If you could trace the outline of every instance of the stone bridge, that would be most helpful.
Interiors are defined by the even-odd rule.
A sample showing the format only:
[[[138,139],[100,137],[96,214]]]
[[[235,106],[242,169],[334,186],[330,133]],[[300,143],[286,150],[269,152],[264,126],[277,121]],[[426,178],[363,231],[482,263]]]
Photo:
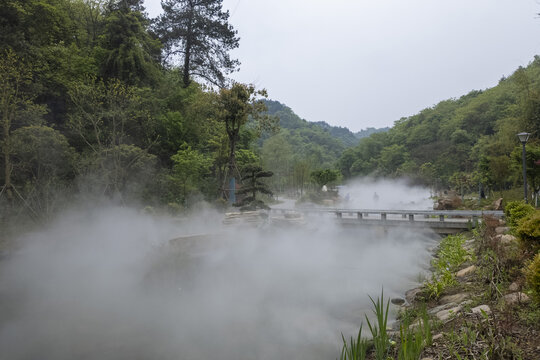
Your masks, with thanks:
[[[504,211],[472,210],[388,210],[319,208],[315,209],[311,208],[295,208],[293,209],[271,209],[272,213],[276,214],[301,213],[311,216],[321,215],[322,216],[333,216],[337,221],[346,226],[374,226],[387,228],[392,227],[402,227],[413,228],[419,230],[426,229],[430,229],[437,233],[445,235],[458,233],[464,231],[477,227],[484,217],[504,218]]]

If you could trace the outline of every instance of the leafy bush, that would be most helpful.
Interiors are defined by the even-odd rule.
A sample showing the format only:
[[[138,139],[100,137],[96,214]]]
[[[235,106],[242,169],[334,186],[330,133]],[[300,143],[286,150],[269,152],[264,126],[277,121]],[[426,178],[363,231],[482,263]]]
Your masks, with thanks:
[[[526,282],[528,287],[529,287],[536,302],[540,303],[540,251],[528,265],[525,269]]]
[[[540,211],[535,211],[522,219],[518,224],[516,232],[519,238],[526,249],[531,250],[535,253],[540,247]]]
[[[505,207],[505,214],[508,220],[508,224],[514,227],[518,225],[521,220],[529,215],[535,211],[534,207],[521,201],[515,201],[513,202],[509,202]]]

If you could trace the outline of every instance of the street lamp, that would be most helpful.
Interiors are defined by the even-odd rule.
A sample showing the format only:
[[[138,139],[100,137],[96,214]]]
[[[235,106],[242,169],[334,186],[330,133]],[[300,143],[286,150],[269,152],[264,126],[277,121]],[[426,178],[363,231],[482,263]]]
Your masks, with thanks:
[[[524,197],[525,203],[528,203],[527,194],[527,189],[526,168],[526,150],[525,146],[529,138],[530,134],[530,133],[523,132],[518,134],[517,135],[519,139],[522,144],[522,161],[524,185]]]

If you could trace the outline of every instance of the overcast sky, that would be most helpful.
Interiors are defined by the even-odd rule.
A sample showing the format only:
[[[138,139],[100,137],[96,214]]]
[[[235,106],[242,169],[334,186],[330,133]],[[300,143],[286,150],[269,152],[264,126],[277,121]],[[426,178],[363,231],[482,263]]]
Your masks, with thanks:
[[[232,76],[235,80],[268,89],[269,97],[290,106],[299,116],[309,121],[325,121],[332,125],[348,127],[352,132],[366,128],[390,126],[401,117],[410,116],[445,99],[459,97],[474,89],[485,89],[496,85],[501,77],[509,75],[520,65],[526,66],[540,50],[540,0],[282,0],[223,0],[223,7],[231,12],[230,22],[240,35],[240,48],[233,52],[233,56],[241,61],[241,70]],[[145,0],[147,11],[154,18],[161,11],[160,0]]]

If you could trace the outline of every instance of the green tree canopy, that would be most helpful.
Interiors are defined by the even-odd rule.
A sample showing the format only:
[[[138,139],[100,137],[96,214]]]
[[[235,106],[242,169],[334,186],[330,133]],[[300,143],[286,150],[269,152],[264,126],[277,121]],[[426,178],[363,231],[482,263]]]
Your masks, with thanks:
[[[235,70],[239,65],[238,61],[230,58],[229,51],[238,47],[239,39],[236,32],[228,22],[229,12],[222,10],[222,0],[162,0],[163,15],[158,18],[157,31],[164,45],[165,57],[170,60],[178,57],[182,65],[184,87],[188,86],[192,77],[202,78],[212,84],[222,87],[226,86],[226,75]]]
[[[155,83],[159,75],[157,65],[160,54],[160,42],[152,37],[146,30],[148,23],[141,11],[141,1],[120,1],[111,4],[105,17],[103,33],[100,38],[100,45],[103,50],[101,56],[101,75],[106,79],[117,78],[130,85],[147,85]]]
[[[198,188],[198,184],[202,182],[204,177],[210,173],[210,167],[213,161],[208,156],[203,154],[196,150],[194,150],[188,145],[185,142],[175,155],[172,156],[172,160],[174,164],[173,169],[173,180],[178,183],[182,190],[182,197],[181,202],[185,205],[188,194]]]
[[[338,170],[326,169],[322,170],[317,170],[312,172],[310,176],[313,180],[319,187],[320,188],[325,185],[328,185],[338,180],[340,175]]]

